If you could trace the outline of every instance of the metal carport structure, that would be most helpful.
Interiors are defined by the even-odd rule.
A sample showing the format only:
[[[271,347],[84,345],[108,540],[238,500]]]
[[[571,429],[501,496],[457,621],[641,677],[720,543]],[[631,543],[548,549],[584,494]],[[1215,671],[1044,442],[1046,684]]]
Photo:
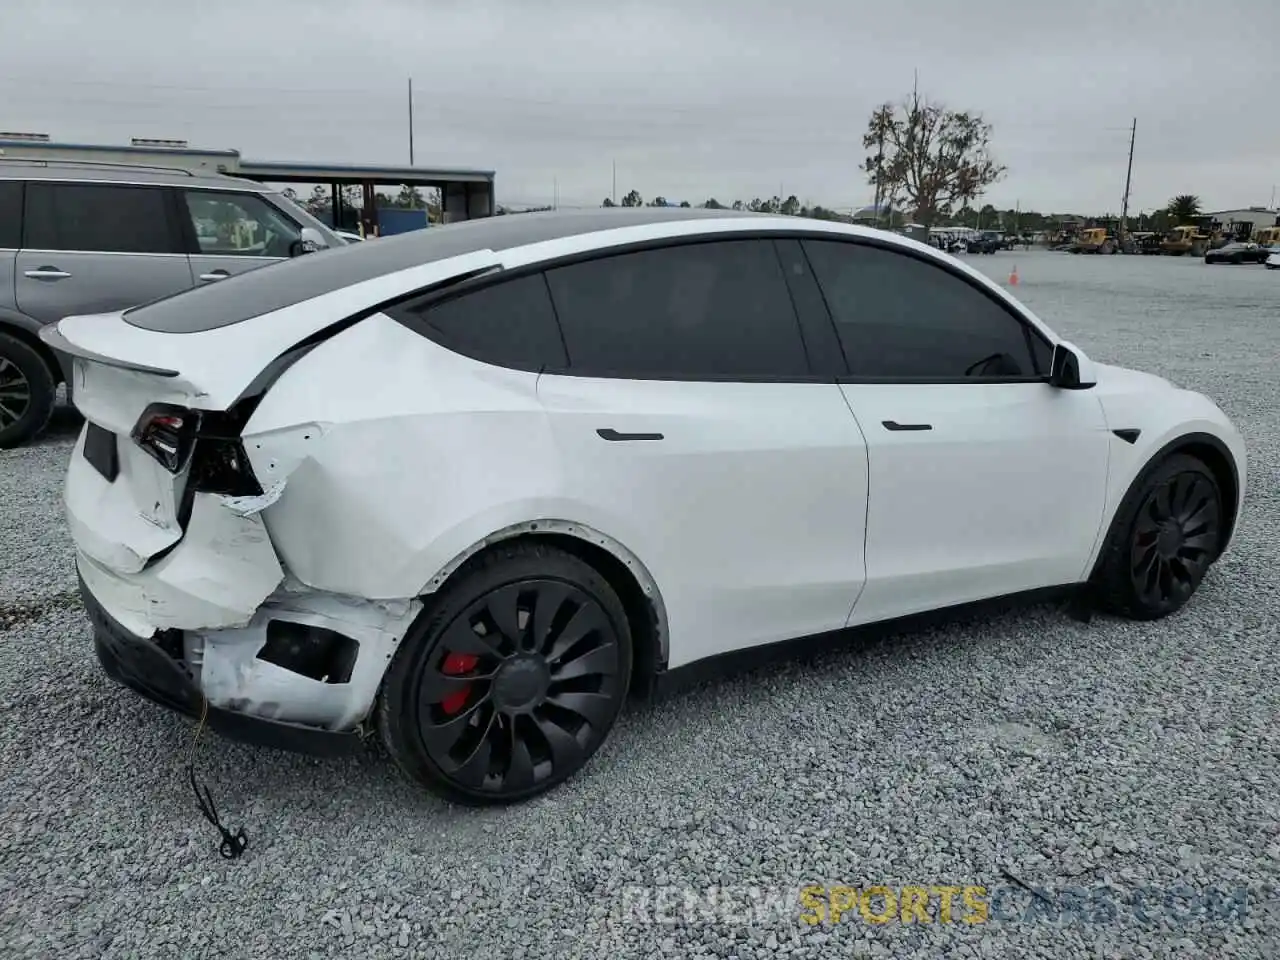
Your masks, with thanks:
[[[494,171],[459,168],[430,168],[414,166],[386,166],[278,161],[261,161],[240,159],[235,169],[225,172],[260,182],[322,184],[329,185],[335,226],[341,223],[342,201],[341,187],[352,185],[361,187],[364,213],[362,224],[364,235],[377,234],[376,191],[377,186],[406,186],[440,190],[442,219],[445,223],[494,215]]]

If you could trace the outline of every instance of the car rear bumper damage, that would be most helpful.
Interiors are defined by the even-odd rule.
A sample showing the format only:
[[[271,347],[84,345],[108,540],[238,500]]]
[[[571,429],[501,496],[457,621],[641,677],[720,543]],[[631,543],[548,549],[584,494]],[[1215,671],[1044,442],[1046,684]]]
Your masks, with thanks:
[[[236,739],[310,753],[331,754],[349,749],[372,710],[384,670],[422,605],[418,600],[376,602],[314,591],[287,578],[273,592],[270,587],[281,578],[277,564],[275,577],[237,583],[223,571],[235,551],[207,552],[210,546],[184,541],[159,563],[134,575],[112,572],[81,552],[76,559],[84,604],[93,625],[98,658],[109,675],[150,700],[192,717],[205,708],[209,727]],[[265,581],[268,596],[245,613]]]
[[[349,753],[358,748],[361,738],[353,731],[333,731],[250,715],[202,702],[201,690],[178,657],[181,646],[181,633],[166,630],[148,639],[130,632],[107,614],[81,579],[81,593],[93,630],[97,658],[107,675],[152,702],[192,718],[202,716],[210,729],[226,737],[242,742],[320,756],[337,756]]]

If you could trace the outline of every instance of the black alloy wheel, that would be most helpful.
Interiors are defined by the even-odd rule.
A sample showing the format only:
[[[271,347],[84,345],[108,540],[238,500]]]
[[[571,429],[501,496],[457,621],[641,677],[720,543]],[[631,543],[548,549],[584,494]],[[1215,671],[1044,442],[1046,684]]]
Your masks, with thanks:
[[[520,544],[495,551],[438,596],[421,631],[411,628],[385,680],[380,716],[386,746],[407,774],[448,799],[470,804],[507,803],[541,793],[580,770],[605,738],[623,704],[631,671],[631,643],[625,613],[614,591],[594,569],[575,556],[547,547]]]
[[[1130,561],[1130,574],[1135,594],[1148,607],[1181,606],[1197,588],[1212,561],[1220,537],[1218,491],[1211,478],[1198,471],[1184,471],[1169,478],[1148,494],[1135,520]]]
[[[45,360],[32,346],[15,336],[0,331],[0,448],[15,446],[38,435],[48,424],[55,405],[57,382]]]
[[[13,427],[27,414],[31,401],[31,385],[23,371],[13,362],[0,355],[0,430]]]
[[[1161,618],[1181,608],[1192,597],[1221,550],[1223,500],[1216,478],[1200,459],[1177,453],[1140,476],[1118,511],[1093,580],[1102,605],[1121,615],[1144,620]]]

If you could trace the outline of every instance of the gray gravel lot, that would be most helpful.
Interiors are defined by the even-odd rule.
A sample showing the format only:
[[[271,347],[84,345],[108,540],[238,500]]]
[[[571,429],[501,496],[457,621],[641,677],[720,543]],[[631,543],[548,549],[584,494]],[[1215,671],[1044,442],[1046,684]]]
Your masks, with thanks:
[[[77,424],[68,411],[38,446],[0,453],[0,957],[568,957],[585,956],[1274,957],[1280,954],[1280,912],[1269,886],[1280,881],[1280,670],[1273,652],[1279,635],[1280,273],[1170,258],[1086,257],[1022,251],[973,260],[1001,280],[1018,264],[1023,300],[1097,359],[1151,370],[1214,397],[1250,442],[1250,500],[1234,546],[1184,613],[1162,623],[1076,622],[1047,607],[917,633],[708,685],[666,702],[632,709],[586,772],[545,799],[497,812],[455,809],[415,791],[375,751],[348,761],[324,762],[202,738],[198,764],[225,818],[250,834],[245,859],[224,862],[183,778],[194,728],[101,677],[78,603],[58,490]],[[854,912],[838,925],[804,925],[794,890],[805,884],[987,885],[993,909],[984,924],[944,923],[873,925]],[[1029,894],[999,901],[1002,868],[1040,888],[1108,890],[1116,915],[1028,916]],[[1173,913],[1152,894],[1144,915],[1128,907],[1135,889],[1250,890],[1246,914],[1216,920],[1184,904]],[[644,896],[685,885],[705,893],[691,914]],[[774,912],[741,908],[753,885],[787,897]],[[739,909],[711,913],[704,889],[722,886]]]

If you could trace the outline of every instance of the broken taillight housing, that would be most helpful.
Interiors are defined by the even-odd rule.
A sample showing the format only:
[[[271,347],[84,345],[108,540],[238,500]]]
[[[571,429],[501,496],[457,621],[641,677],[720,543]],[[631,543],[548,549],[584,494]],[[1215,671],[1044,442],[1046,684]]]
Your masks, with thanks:
[[[199,413],[166,404],[153,404],[146,409],[132,431],[132,439],[142,450],[155,459],[171,473],[179,473],[186,466],[192,451],[199,423]]]
[[[247,403],[224,413],[213,411],[196,411],[165,404],[155,404],[148,407],[133,430],[132,437],[139,447],[173,474],[178,474],[189,467],[188,490],[236,496],[256,496],[263,492],[242,445],[240,433],[256,403]]]

